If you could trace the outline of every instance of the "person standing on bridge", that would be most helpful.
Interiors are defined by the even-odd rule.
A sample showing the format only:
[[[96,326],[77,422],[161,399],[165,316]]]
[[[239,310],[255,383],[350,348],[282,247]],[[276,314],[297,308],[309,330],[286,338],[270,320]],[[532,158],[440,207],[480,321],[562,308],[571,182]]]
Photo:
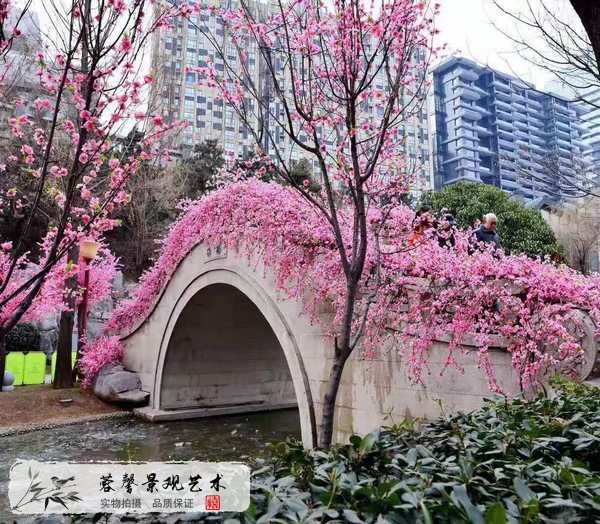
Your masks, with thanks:
[[[496,230],[497,228],[497,219],[496,215],[492,213],[489,213],[483,216],[483,220],[480,226],[475,232],[475,237],[478,243],[480,242],[485,244],[490,243],[494,243],[496,248],[501,248],[501,240]]]

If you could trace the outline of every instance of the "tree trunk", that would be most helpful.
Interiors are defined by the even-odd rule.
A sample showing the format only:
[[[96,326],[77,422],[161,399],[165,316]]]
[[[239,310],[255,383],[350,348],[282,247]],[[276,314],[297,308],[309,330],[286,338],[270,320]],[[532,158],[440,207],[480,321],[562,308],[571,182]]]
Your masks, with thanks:
[[[598,67],[600,67],[600,4],[595,0],[571,0],[571,4],[579,17],[586,32],[590,40],[594,53]]]
[[[319,447],[325,449],[329,449],[332,445],[335,410],[335,405],[345,363],[347,359],[341,355],[337,355],[332,366],[327,386],[327,390],[324,399],[322,418],[321,432],[319,440]]]
[[[4,336],[0,336],[0,394],[3,383],[5,370],[5,355],[6,357],[5,349],[5,345],[6,337]]]
[[[63,311],[61,315],[58,341],[57,348],[57,356],[55,373],[55,377],[53,385],[55,389],[69,388],[73,387],[73,377],[71,361],[72,343],[72,336],[74,324],[74,314],[72,310],[67,311]]]
[[[84,271],[83,294],[82,300],[79,306],[77,317],[78,321],[77,325],[78,333],[78,338],[76,358],[76,365],[73,371],[73,381],[75,381],[79,378],[81,378],[79,363],[83,353],[84,337],[87,337],[88,296],[89,288],[89,282],[90,272],[89,261],[85,261]]]
[[[72,275],[66,283],[66,290],[69,294],[67,300],[67,310],[61,313],[59,329],[59,334],[57,346],[57,354],[55,374],[53,385],[55,389],[69,388],[73,387],[74,381],[71,360],[73,328],[74,326],[74,308],[75,302],[73,294],[77,287],[77,275]],[[72,264],[76,263],[78,256],[78,248],[76,247],[70,250],[68,264]]]

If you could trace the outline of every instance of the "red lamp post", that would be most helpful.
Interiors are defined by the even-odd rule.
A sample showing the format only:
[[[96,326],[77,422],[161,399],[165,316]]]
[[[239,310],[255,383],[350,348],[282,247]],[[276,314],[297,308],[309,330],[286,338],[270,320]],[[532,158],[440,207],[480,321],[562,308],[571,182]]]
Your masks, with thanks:
[[[90,264],[96,256],[99,247],[98,243],[93,240],[82,240],[80,244],[80,256],[84,262],[84,276],[82,300],[81,301],[78,308],[78,331],[77,354],[77,363],[82,353],[83,341],[85,339],[87,327],[88,305],[88,294],[90,271]]]

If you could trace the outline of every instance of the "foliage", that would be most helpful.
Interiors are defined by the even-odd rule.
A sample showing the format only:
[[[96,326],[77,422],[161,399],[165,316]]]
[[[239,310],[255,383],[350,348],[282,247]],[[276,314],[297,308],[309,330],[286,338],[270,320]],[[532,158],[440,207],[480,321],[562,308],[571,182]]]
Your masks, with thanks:
[[[275,176],[292,187],[329,228],[339,261],[330,260],[343,272],[338,276],[346,282],[337,288],[344,301],[345,312],[339,312],[333,364],[324,395],[321,439],[325,447],[331,442],[335,401],[344,367],[360,338],[365,309],[359,310],[359,288],[366,266],[367,251],[376,249],[368,233],[367,210],[377,206],[387,196],[405,193],[410,182],[405,155],[404,124],[420,111],[426,96],[428,64],[440,49],[432,42],[437,31],[434,21],[440,5],[409,0],[384,0],[376,5],[365,0],[353,0],[329,3],[300,0],[263,4],[249,3],[198,6],[200,18],[223,24],[224,38],[208,24],[204,34],[224,63],[189,64],[185,71],[203,87],[217,93],[229,110],[241,119],[241,134],[253,138],[259,154],[271,156],[276,162]],[[307,158],[315,169],[315,180],[324,190],[293,170],[296,158]],[[261,83],[255,79],[260,68]],[[342,214],[354,214],[352,221]]]
[[[291,184],[304,187],[309,191],[316,193],[321,190],[321,186],[313,179],[310,163],[307,159],[303,158],[292,165],[290,172]]]
[[[269,156],[262,154],[255,154],[249,156],[243,160],[237,160],[227,169],[222,178],[223,183],[233,180],[245,180],[255,178],[263,182],[269,182],[280,183],[287,186],[297,187],[312,193],[318,193],[321,189],[321,185],[314,180],[314,173],[309,161],[305,158],[291,162],[288,176],[281,176],[280,170],[275,162]]]
[[[90,387],[98,373],[104,365],[115,362],[120,361],[123,355],[123,347],[118,337],[114,336],[100,336],[88,345],[87,343],[84,348],[83,354],[78,364],[84,378],[82,383],[83,387]]]
[[[165,156],[158,140],[178,123],[164,123],[161,115],[150,114],[142,95],[154,81],[152,75],[143,76],[135,65],[151,34],[160,27],[171,24],[172,17],[187,13],[190,9],[187,5],[150,9],[147,0],[126,0],[115,2],[73,0],[69,2],[47,2],[55,16],[51,18],[52,32],[64,38],[51,39],[37,50],[35,57],[35,71],[29,71],[31,85],[11,97],[5,80],[11,77],[12,60],[4,59],[0,74],[0,93],[7,112],[14,111],[5,128],[8,139],[0,152],[0,173],[6,172],[12,187],[1,187],[0,211],[9,215],[1,220],[6,223],[14,216],[23,224],[14,231],[3,229],[0,250],[0,375],[4,365],[2,349],[5,335],[19,322],[64,307],[65,282],[77,268],[67,255],[83,238],[99,239],[117,224],[113,214],[131,199],[124,186],[138,171],[143,162]],[[10,55],[13,43],[17,43],[21,30],[11,20],[19,24],[31,3],[20,6],[9,2],[1,7],[0,22],[5,23],[0,35],[0,55]],[[133,121],[145,130],[136,150],[120,148],[118,138]],[[39,253],[32,254],[29,249],[39,239]]]
[[[525,389],[552,369],[575,370],[581,358],[579,317],[584,309],[600,325],[600,277],[587,277],[562,266],[557,266],[524,256],[510,256],[488,249],[471,253],[468,233],[455,232],[455,246],[451,249],[441,246],[431,229],[417,245],[407,246],[406,238],[415,214],[405,206],[397,206],[383,227],[376,211],[369,215],[369,235],[379,235],[387,239],[383,250],[367,250],[365,269],[360,281],[361,299],[356,307],[366,315],[362,343],[367,356],[375,356],[382,346],[397,350],[404,359],[411,378],[419,382],[428,365],[428,351],[433,341],[451,335],[445,365],[461,369],[454,357],[465,337],[475,335],[478,357],[492,389],[500,390],[487,352],[501,334]],[[322,327],[333,339],[339,332],[343,323],[345,282],[332,231],[310,204],[290,187],[250,180],[229,185],[191,204],[162,241],[160,255],[152,268],[144,274],[131,299],[121,304],[107,324],[109,332],[129,332],[148,315],[164,287],[184,257],[198,244],[215,249],[219,246],[262,263],[274,274],[278,288],[290,300],[301,300],[310,319],[320,321],[319,311],[325,301],[331,304],[335,316]],[[346,240],[352,236],[352,214],[341,212],[341,229]],[[403,324],[403,330],[393,328]]]
[[[527,208],[519,201],[509,198],[507,194],[499,188],[490,185],[470,182],[461,182],[445,187],[442,191],[426,193],[421,200],[420,206],[429,206],[434,212],[439,213],[445,208],[449,210],[455,217],[458,227],[463,228],[469,228],[486,213],[495,213],[498,218],[498,232],[502,241],[502,247],[512,253],[518,254],[523,253],[533,256],[549,256],[562,258],[562,250],[557,242],[550,226],[546,223],[538,210]]]
[[[243,159],[236,159],[231,166],[227,168],[228,173],[223,174],[234,180],[243,180],[255,178],[263,182],[273,182],[278,180],[276,164],[266,154],[246,154]]]
[[[305,451],[299,442],[289,441],[271,446],[271,456],[252,476],[251,506],[243,515],[231,514],[227,522],[262,523],[270,522],[431,523],[471,523],[488,524],[552,522],[556,523],[597,522],[600,517],[600,398],[597,388],[582,386],[559,387],[564,391],[555,399],[540,397],[532,401],[489,401],[480,409],[471,413],[460,413],[428,423],[418,431],[409,423],[389,427],[363,437],[352,436],[348,445],[338,446],[327,452],[319,450]]]
[[[181,166],[184,177],[184,194],[187,198],[194,199],[198,198],[217,187],[217,176],[225,163],[223,155],[223,150],[216,139],[208,139],[201,143],[195,145],[193,149],[192,154],[181,162]]]
[[[54,265],[49,273],[49,277],[44,280],[41,290],[21,317],[24,321],[29,322],[39,320],[47,316],[56,315],[69,307],[70,298],[74,298],[74,304],[78,304],[82,298],[81,288],[67,289],[65,284],[72,275],[77,275],[79,284],[83,284],[83,264],[64,263]],[[113,281],[117,271],[117,260],[104,243],[100,242],[98,254],[90,266],[90,278],[88,290],[88,303],[90,307],[110,296]],[[18,265],[13,274],[14,276],[6,290],[7,295],[12,294],[22,282],[27,280],[39,271],[41,264],[30,261],[25,257],[21,257]],[[0,326],[12,318],[20,305],[18,293],[15,298],[7,302],[0,310]],[[0,282],[8,272],[11,265],[11,259],[7,251],[0,246]],[[47,254],[48,244],[44,242],[40,249],[43,257]]]
[[[38,350],[40,345],[40,334],[38,329],[33,325],[29,323],[22,323],[16,325],[8,334],[6,340],[6,351],[27,351]]]

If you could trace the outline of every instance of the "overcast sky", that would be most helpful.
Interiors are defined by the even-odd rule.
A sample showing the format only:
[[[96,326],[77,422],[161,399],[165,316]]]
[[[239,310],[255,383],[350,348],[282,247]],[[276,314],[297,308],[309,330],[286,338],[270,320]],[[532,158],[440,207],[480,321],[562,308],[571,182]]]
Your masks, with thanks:
[[[545,89],[554,78],[551,73],[535,67],[526,60],[520,57],[514,44],[497,30],[494,25],[514,34],[516,27],[507,17],[498,11],[492,0],[441,0],[441,14],[436,23],[440,30],[441,42],[447,42],[449,54],[455,52],[478,62],[514,75],[534,84],[538,89]],[[545,0],[546,4],[574,25],[580,27],[579,21],[568,0]],[[500,0],[504,9],[516,12],[522,12],[527,9],[527,0]],[[530,31],[522,31],[522,36],[530,38],[534,41],[536,35]],[[541,0],[529,0],[534,9],[539,9]]]
[[[549,84],[554,78],[552,74],[531,64],[519,56],[515,44],[501,34],[495,25],[514,34],[515,24],[495,7],[493,0],[437,0],[441,5],[441,13],[436,23],[441,32],[439,42],[448,44],[448,54],[459,54],[481,63],[519,77],[541,89],[552,88]],[[505,9],[516,13],[526,11],[529,2],[535,10],[541,9],[542,1],[555,12],[575,26],[581,27],[578,19],[571,7],[569,0],[498,0]],[[38,12],[43,30],[47,28],[47,21],[41,3],[45,0],[33,0],[34,9]],[[525,29],[520,33],[529,40],[535,38],[535,34]],[[560,90],[554,85],[555,92]]]

